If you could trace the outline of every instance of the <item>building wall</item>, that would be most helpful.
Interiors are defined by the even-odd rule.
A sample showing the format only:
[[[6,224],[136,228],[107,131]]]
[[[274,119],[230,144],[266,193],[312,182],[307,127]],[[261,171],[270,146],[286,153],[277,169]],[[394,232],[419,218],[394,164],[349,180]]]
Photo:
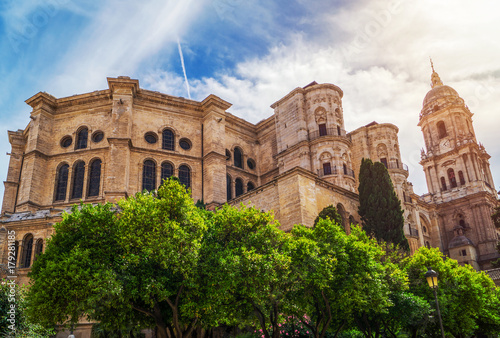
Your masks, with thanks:
[[[408,178],[408,169],[401,161],[397,127],[391,124],[374,122],[350,132],[345,131],[342,103],[343,91],[335,85],[312,83],[303,88],[297,88],[272,105],[275,114],[255,125],[229,113],[230,103],[212,95],[200,102],[141,89],[138,81],[126,77],[108,78],[108,89],[58,99],[46,93],[39,93],[26,101],[33,109],[30,122],[25,129],[8,133],[12,148],[0,221],[4,230],[15,229],[22,256],[24,236],[32,234],[35,240],[48,238],[62,211],[81,200],[94,203],[112,202],[143,190],[145,160],[154,162],[156,170],[154,177],[156,187],[161,184],[161,163],[171,163],[177,176],[182,165],[190,169],[191,194],[194,200],[203,200],[210,209],[228,201],[232,205],[249,204],[266,211],[273,211],[283,230],[289,231],[294,224],[301,223],[311,227],[320,210],[329,205],[336,206],[343,218],[344,226],[349,232],[350,222],[359,223],[357,190],[361,158],[385,162],[404,211],[405,230],[412,252],[424,245],[436,247],[453,257],[460,249],[449,250],[448,246],[456,236],[457,215],[462,214],[468,228],[466,234],[475,247],[479,266],[484,269],[495,256],[494,247],[499,235],[489,217],[494,206],[498,205],[488,163],[489,156],[475,138],[470,113],[447,87],[431,91],[421,112],[421,125],[427,149],[422,155],[422,164],[426,174],[430,193],[423,196],[416,195]],[[445,191],[440,188],[440,178],[450,167],[464,172],[466,183]],[[91,162],[97,159],[102,161],[98,195],[88,196]],[[71,198],[76,167],[79,160],[85,163],[82,198]],[[55,200],[59,169],[65,164],[69,166],[66,199]],[[88,144],[84,149],[74,149],[81,128],[88,128]],[[162,133],[169,129],[175,137],[174,149],[163,149]],[[449,143],[444,145],[437,123],[446,121]],[[185,138],[192,147],[183,150],[178,142]],[[92,140],[97,131],[105,135],[99,143]],[[71,138],[72,144],[65,148],[60,143],[66,138]],[[147,143],[145,135],[156,136],[156,143]],[[5,262],[6,245],[4,240],[0,260]],[[234,162],[238,150],[242,154],[241,163]]]

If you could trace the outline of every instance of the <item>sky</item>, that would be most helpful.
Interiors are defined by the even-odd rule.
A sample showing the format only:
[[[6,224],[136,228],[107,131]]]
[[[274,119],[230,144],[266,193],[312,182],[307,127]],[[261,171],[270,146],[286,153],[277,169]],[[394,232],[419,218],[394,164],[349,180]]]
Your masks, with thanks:
[[[47,92],[59,98],[108,88],[106,77],[128,76],[139,80],[141,88],[199,100],[212,93],[231,103],[230,113],[255,123],[273,114],[270,105],[295,88],[304,86],[312,82],[335,84],[342,89],[345,129],[350,131],[374,121],[398,125],[402,159],[410,168],[409,180],[419,195],[427,192],[423,170],[419,164],[423,138],[417,123],[424,96],[430,89],[430,56],[443,82],[457,90],[472,112],[476,136],[492,157],[490,163],[497,191],[500,183],[500,113],[500,44],[498,40],[500,2],[492,0],[393,1],[371,0],[144,0],[140,1],[118,0],[1,0],[0,9],[0,178],[6,181],[10,147],[6,130],[23,129],[28,125],[31,108],[23,102],[38,92]],[[5,188],[0,185],[0,197]]]

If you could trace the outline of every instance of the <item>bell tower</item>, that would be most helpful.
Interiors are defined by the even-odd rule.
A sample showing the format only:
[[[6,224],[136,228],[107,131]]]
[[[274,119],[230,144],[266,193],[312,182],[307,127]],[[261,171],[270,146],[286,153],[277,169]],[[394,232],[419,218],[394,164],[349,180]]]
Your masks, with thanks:
[[[421,164],[424,168],[429,192],[434,195],[441,197],[451,191],[456,191],[460,190],[462,195],[485,190],[496,195],[489,164],[490,156],[481,144],[477,141],[472,122],[473,115],[462,99],[454,89],[444,84],[435,70],[431,61],[432,72],[431,79],[431,89],[424,98],[423,105],[420,115],[419,123],[425,140],[426,150],[422,150]]]
[[[437,224],[435,231],[439,233],[439,240],[433,244],[440,246],[444,253],[463,264],[470,264],[477,270],[490,268],[492,260],[497,258],[496,245],[500,232],[494,225],[490,217],[493,209],[498,203],[489,164],[489,155],[482,144],[478,143],[472,122],[472,113],[463,100],[453,88],[443,84],[431,61],[431,89],[425,96],[418,124],[421,128],[424,137],[426,149],[421,152],[421,163],[425,173],[429,194],[422,196],[434,207]]]

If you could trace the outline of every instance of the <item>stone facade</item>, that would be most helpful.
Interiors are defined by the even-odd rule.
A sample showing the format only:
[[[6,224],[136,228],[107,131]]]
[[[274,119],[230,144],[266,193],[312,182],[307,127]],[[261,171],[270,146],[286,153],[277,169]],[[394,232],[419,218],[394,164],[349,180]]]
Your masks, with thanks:
[[[203,200],[211,209],[226,202],[233,205],[250,204],[264,210],[272,210],[285,232],[298,222],[310,226],[322,208],[334,204],[343,218],[343,226],[349,231],[350,224],[359,222],[357,189],[359,168],[362,157],[383,162],[387,167],[405,214],[405,231],[412,251],[423,245],[438,247],[449,256],[478,269],[488,269],[491,260],[498,257],[495,248],[499,234],[489,216],[498,203],[488,163],[489,156],[475,138],[470,112],[455,90],[442,84],[434,71],[433,87],[424,100],[420,122],[427,148],[422,154],[422,165],[426,174],[429,194],[417,196],[408,180],[408,168],[401,160],[397,127],[391,124],[374,122],[350,132],[345,132],[342,103],[343,91],[335,85],[312,83],[302,88],[297,88],[272,105],[275,114],[255,125],[227,112],[231,104],[212,94],[200,102],[141,89],[138,81],[127,77],[108,78],[109,89],[58,99],[46,93],[39,93],[26,101],[32,108],[30,124],[23,130],[8,132],[12,147],[0,222],[0,263],[7,264],[7,231],[15,230],[18,255],[17,263],[20,278],[25,283],[27,271],[53,230],[53,224],[61,219],[62,212],[81,200],[86,203],[112,202],[140,191],[158,187],[162,179],[174,174],[190,187],[193,200]]]

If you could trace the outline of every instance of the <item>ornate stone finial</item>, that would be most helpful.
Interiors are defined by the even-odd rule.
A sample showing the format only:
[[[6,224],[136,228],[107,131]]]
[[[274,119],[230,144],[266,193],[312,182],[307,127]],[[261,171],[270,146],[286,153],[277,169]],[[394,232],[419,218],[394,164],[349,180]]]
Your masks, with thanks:
[[[436,71],[435,72],[432,60],[430,57],[431,69],[432,67],[431,84],[431,88],[435,88],[434,87],[443,85],[443,83],[440,78]]]

